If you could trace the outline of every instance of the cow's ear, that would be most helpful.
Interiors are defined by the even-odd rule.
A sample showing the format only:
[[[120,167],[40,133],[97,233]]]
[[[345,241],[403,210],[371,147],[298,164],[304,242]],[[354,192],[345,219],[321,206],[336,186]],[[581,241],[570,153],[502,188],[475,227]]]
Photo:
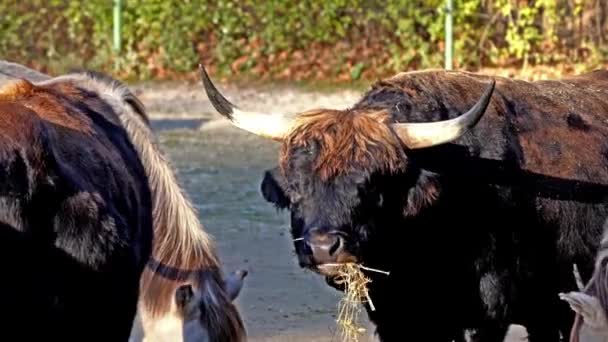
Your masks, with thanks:
[[[244,270],[238,270],[228,274],[225,278],[224,283],[226,291],[231,301],[235,300],[239,294],[243,286],[245,277],[248,275],[248,271]]]
[[[425,170],[421,170],[415,183],[408,191],[403,213],[406,216],[414,216],[418,214],[423,210],[434,204],[440,195],[440,188],[439,175]]]
[[[264,198],[269,202],[273,203],[277,208],[282,209],[288,208],[290,204],[289,198],[286,196],[285,191],[286,183],[284,178],[279,171],[278,167],[265,171],[263,179],[261,185],[261,191]]]

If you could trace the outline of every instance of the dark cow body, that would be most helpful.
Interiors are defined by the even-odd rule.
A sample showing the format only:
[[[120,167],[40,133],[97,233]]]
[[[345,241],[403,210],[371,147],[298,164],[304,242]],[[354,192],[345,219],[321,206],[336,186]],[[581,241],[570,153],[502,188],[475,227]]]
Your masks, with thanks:
[[[113,109],[96,94],[65,81],[34,86],[24,80],[0,90],[0,215],[1,255],[5,265],[0,290],[4,312],[2,326],[4,334],[16,333],[20,340],[28,340],[37,334],[51,340],[126,341],[130,334],[132,321],[137,308],[140,276],[151,252],[152,240],[152,219],[151,196],[145,172],[137,154]]]
[[[567,337],[574,318],[566,303],[559,300],[558,293],[576,289],[571,264],[577,264],[585,281],[591,276],[604,221],[608,216],[608,71],[598,71],[558,81],[527,82],[460,72],[428,71],[406,73],[378,82],[350,109],[303,112],[281,139],[282,143],[280,166],[266,173],[261,188],[265,199],[291,211],[291,229],[300,266],[328,274],[324,263],[356,261],[366,266],[391,272],[389,276],[369,271],[370,293],[376,311],[367,310],[381,340],[462,341],[464,329],[472,329],[474,341],[502,341],[509,324],[524,324],[528,329],[530,341],[557,341],[560,334]],[[394,123],[432,122],[456,118],[474,105],[492,78],[497,82],[488,108],[475,127],[454,141],[425,148],[410,149],[401,142],[409,140],[389,128]],[[206,88],[218,111],[242,127],[244,119],[232,117],[234,109],[225,105],[206,82]],[[335,286],[329,271],[328,282]]]

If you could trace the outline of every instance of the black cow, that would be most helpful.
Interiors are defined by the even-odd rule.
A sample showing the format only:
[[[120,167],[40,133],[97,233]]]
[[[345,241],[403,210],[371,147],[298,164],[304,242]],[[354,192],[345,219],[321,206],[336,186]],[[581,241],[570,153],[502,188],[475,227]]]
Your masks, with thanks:
[[[567,304],[559,299],[558,293],[576,289],[571,266],[577,264],[585,280],[591,276],[604,221],[608,215],[608,71],[598,71],[562,80],[530,82],[459,72],[437,70],[403,73],[376,83],[350,108],[342,110],[318,109],[300,113],[292,120],[280,115],[246,112],[234,106],[219,93],[201,67],[204,88],[217,111],[241,128],[282,142],[278,167],[265,173],[261,188],[265,199],[291,212],[291,229],[300,266],[325,274],[332,285],[332,264],[350,262],[390,272],[388,276],[370,271],[370,295],[376,311],[366,307],[382,341],[462,341],[464,329],[473,329],[473,341],[502,341],[510,323],[526,325],[530,341],[558,341],[560,334],[568,337],[573,318]]]
[[[53,78],[47,77],[35,83],[19,79],[0,88],[0,256],[4,264],[0,290],[0,303],[3,309],[2,333],[10,339],[28,341],[40,336],[48,340],[69,341],[128,341],[135,316],[139,313],[145,329],[164,317],[174,315],[177,290],[191,286],[200,298],[198,324],[213,341],[242,341],[245,336],[243,323],[227,291],[214,244],[204,230],[191,203],[181,189],[169,164],[157,145],[142,104],[125,86],[107,76],[91,72],[79,72]]]

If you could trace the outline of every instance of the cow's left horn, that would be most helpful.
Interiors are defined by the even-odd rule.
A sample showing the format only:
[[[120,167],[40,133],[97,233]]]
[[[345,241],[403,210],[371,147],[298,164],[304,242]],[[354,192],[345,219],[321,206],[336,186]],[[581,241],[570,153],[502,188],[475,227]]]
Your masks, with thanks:
[[[495,84],[495,80],[492,80],[482,96],[479,100],[469,111],[464,114],[452,119],[438,122],[416,123],[405,123],[393,124],[394,130],[406,146],[411,149],[417,149],[440,145],[455,140],[464,134],[476,125],[486,110],[491,98]]]
[[[279,114],[275,114],[251,112],[241,110],[225,98],[217,89],[209,77],[203,65],[199,64],[203,86],[211,103],[218,113],[231,121],[231,123],[240,128],[254,134],[280,141],[286,136],[290,129],[292,124],[291,120]]]

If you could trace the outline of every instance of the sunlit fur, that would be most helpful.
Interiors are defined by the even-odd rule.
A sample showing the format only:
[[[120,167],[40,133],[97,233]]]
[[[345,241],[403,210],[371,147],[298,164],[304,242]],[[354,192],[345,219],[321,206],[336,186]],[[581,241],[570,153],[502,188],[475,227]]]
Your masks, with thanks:
[[[397,137],[387,124],[390,118],[386,111],[359,113],[349,110],[342,111],[332,110],[316,110],[299,114],[293,129],[286,138],[282,146],[280,158],[280,163],[283,170],[287,170],[291,154],[296,148],[315,148],[310,144],[315,143],[319,144],[313,170],[324,180],[328,180],[338,175],[361,169],[371,171],[371,168],[379,167],[390,173],[402,168],[404,160],[400,154],[401,144]]]

